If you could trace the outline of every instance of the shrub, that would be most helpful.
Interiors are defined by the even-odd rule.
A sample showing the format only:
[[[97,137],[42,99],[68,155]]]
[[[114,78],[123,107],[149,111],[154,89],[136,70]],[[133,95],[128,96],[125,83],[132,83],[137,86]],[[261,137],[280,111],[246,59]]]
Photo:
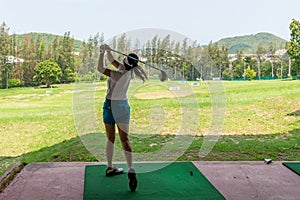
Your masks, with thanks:
[[[59,81],[59,77],[62,75],[62,71],[60,67],[59,67],[57,63],[47,60],[40,63],[36,66],[34,70],[35,70],[34,81],[39,84],[46,84],[47,87],[50,87],[51,84]]]
[[[246,68],[244,72],[246,77],[249,81],[253,80],[256,76],[256,72],[252,69],[251,70],[250,66],[248,66],[247,69]]]
[[[20,79],[9,79],[8,82],[8,87],[10,88],[14,87],[18,87],[22,84],[21,83]]]

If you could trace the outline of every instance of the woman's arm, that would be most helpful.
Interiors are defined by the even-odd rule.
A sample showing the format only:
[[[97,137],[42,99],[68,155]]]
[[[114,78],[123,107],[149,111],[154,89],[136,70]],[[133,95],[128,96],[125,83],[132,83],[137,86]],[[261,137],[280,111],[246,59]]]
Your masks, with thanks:
[[[111,53],[110,48],[111,47],[106,44],[102,44],[104,45],[101,45],[106,52],[107,54],[106,53],[108,61],[116,68],[118,68],[120,64],[114,57]]]
[[[98,70],[101,74],[102,73],[107,76],[111,76],[110,75],[111,70],[104,67],[104,53],[105,51],[102,45],[100,48],[100,51],[98,63]]]
[[[105,49],[107,53],[107,58],[110,63],[115,67],[118,68],[120,64],[118,61],[116,61],[112,54],[110,50],[110,47],[109,46],[105,44],[104,47],[105,45]]]

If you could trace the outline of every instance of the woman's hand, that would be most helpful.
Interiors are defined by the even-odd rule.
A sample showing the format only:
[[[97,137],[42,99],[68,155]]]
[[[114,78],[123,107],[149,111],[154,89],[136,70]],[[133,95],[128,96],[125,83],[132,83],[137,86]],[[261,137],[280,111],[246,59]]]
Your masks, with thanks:
[[[108,46],[110,45],[104,44],[100,46],[100,52],[103,53],[106,51],[110,51],[111,48]]]
[[[110,45],[105,44],[103,45],[105,50],[106,51],[110,51],[112,49],[108,46]]]
[[[101,45],[100,48],[100,53],[104,54],[105,52],[105,45]]]
[[[119,67],[120,63],[114,59],[113,55],[111,53],[111,48],[108,46],[110,45],[104,44],[100,46],[100,55],[99,55],[101,59],[98,60],[100,61],[98,66],[100,66],[99,71],[101,67],[103,70],[103,57],[106,50],[107,52],[107,56],[108,60],[111,64],[117,68]]]

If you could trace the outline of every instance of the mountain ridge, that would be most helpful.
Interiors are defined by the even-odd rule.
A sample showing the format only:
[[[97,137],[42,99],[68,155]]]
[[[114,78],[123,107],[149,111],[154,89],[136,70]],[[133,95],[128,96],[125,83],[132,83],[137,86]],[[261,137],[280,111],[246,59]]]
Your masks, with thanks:
[[[285,48],[286,43],[287,41],[271,33],[265,32],[261,32],[254,34],[244,35],[229,37],[222,38],[215,42],[211,42],[214,44],[217,43],[220,49],[223,45],[224,45],[228,47],[228,52],[232,54],[236,53],[236,50],[241,51],[242,49],[244,53],[255,53],[257,48],[259,44],[263,45],[266,50],[268,50],[270,43],[272,43],[276,45],[275,49],[280,49]],[[25,35],[29,34],[34,37],[34,39],[38,38],[40,35],[40,38],[44,41],[45,45],[49,44],[53,39],[53,38],[57,36],[59,37],[63,37],[63,35],[51,34],[52,33],[47,33],[29,32],[31,33],[19,34],[15,34],[19,39],[21,41]],[[74,40],[74,45],[75,51],[80,51],[81,49],[81,44],[83,41],[76,39],[72,37]]]
[[[275,49],[280,49],[285,48],[286,43],[287,41],[286,40],[275,35],[271,33],[265,32],[258,32],[260,33],[246,35],[230,37],[223,38],[213,43],[217,43],[220,48],[224,45],[228,47],[228,51],[233,54],[236,53],[236,50],[242,51],[243,49],[244,53],[256,53],[257,48],[260,44],[264,46],[264,48],[268,51],[271,41],[275,47]]]

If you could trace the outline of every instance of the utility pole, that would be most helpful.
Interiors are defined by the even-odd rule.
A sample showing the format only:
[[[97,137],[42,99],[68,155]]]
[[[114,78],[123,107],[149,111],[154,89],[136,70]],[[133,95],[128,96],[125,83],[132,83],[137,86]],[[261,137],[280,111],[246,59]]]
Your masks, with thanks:
[[[274,60],[270,59],[272,70],[272,79],[274,76],[274,66],[273,61]]]
[[[11,67],[14,61],[14,56],[8,56],[5,64],[5,71],[6,75],[5,73],[6,79],[6,89],[8,89],[8,75],[9,67]]]
[[[258,73],[259,81],[261,79],[261,75],[260,62],[260,56],[257,56],[258,66]]]
[[[283,79],[283,62],[281,58],[281,79]]]
[[[289,77],[292,76],[291,73],[291,61],[290,57],[288,58],[289,64],[288,75]]]
[[[233,72],[234,74],[233,67],[233,63],[230,63],[229,67],[230,67],[231,76],[231,80],[233,80]]]

